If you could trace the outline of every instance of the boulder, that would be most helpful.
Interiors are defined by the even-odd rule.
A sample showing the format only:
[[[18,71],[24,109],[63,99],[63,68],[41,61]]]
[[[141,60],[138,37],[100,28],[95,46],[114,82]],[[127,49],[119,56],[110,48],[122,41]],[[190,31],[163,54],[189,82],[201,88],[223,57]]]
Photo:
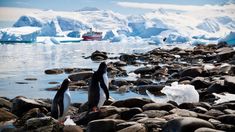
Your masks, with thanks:
[[[94,72],[92,71],[83,71],[81,72],[75,73],[68,76],[68,78],[72,81],[87,80],[85,79],[91,78]]]
[[[0,109],[0,122],[3,122],[8,121],[14,119],[16,119],[18,117],[13,114],[1,108]]]
[[[143,108],[144,111],[151,110],[162,110],[169,111],[173,109],[174,107],[175,109],[175,106],[169,103],[151,103],[144,105]]]
[[[150,91],[150,92],[155,94],[162,95],[162,93],[160,91],[163,89],[164,85],[153,85],[149,84],[151,85],[142,85],[135,87],[134,87],[130,90],[133,91],[133,92],[141,94],[146,95],[146,90]]]
[[[177,118],[167,122],[164,126],[163,128],[163,132],[175,131],[186,132],[193,132],[197,129],[202,127],[213,128],[215,127],[209,122],[205,120],[200,119],[192,117],[179,117],[181,118]]]
[[[135,108],[130,108],[129,110],[121,112],[120,115],[121,115],[121,119],[125,120],[129,120],[130,119],[135,115],[143,112],[141,108],[135,107],[137,108],[133,107]]]
[[[197,117],[198,116],[196,112],[195,114],[195,112],[183,109],[182,109],[174,108],[176,109],[172,109],[170,112],[170,113],[180,115],[178,116],[185,117]]]
[[[117,131],[131,126],[133,125],[140,124],[136,122],[134,122],[130,121],[132,122],[127,122],[121,123],[116,126],[116,129]]]
[[[225,114],[227,115],[222,115],[217,117],[218,120],[225,124],[228,124],[235,125],[235,114]]]
[[[51,117],[43,117],[39,118],[32,118],[26,121],[25,128],[26,126],[27,130],[31,130],[46,126],[50,126],[51,125],[56,124],[56,120],[55,120]]]
[[[64,125],[63,132],[83,132],[83,130],[80,126],[70,125],[66,125],[65,127]]]
[[[10,101],[3,98],[0,98],[0,108],[4,107],[8,109],[11,109],[12,105],[12,103]]]
[[[45,74],[61,74],[65,71],[62,69],[54,68],[56,69],[49,69],[45,70]]]
[[[145,114],[150,118],[155,118],[156,117],[160,118],[168,114],[168,112],[163,110],[146,110],[148,111],[144,111],[143,114]]]
[[[205,113],[205,114],[210,116],[217,117],[225,114],[219,110],[214,109],[210,109],[210,110]]]
[[[29,99],[26,98],[21,96],[17,96],[19,97],[14,98],[12,102],[13,102],[12,109],[11,108],[12,113],[20,117],[21,116],[26,112],[30,110],[30,109],[37,108],[42,108],[44,107],[50,109],[50,104],[48,104],[44,102],[39,100]]]
[[[87,127],[87,130],[85,131],[90,132],[96,132],[94,131],[101,132],[111,132],[116,131],[116,126],[117,124],[125,122],[126,121],[121,120],[111,119],[100,119],[98,120],[94,120],[90,122],[89,123]]]
[[[202,75],[202,71],[203,71],[201,67],[189,67],[191,68],[187,68],[182,71],[180,75],[181,75],[181,77],[189,76],[190,77],[197,77]]]
[[[224,85],[227,86],[229,91],[228,92],[235,94],[235,76],[226,76],[224,81]]]
[[[120,100],[115,102],[111,104],[112,106],[121,107],[125,107],[130,108],[137,107],[142,108],[143,105],[144,107],[144,105],[149,103],[153,101],[149,100],[136,98],[130,98],[125,100]]]
[[[193,132],[224,132],[224,131],[216,129],[209,128],[203,127],[197,129]]]
[[[106,52],[104,52],[96,51],[92,53],[91,58],[92,61],[99,61],[106,60],[108,57]]]
[[[141,124],[136,124],[131,126],[130,126],[126,128],[122,129],[116,132],[147,132],[147,129]]]

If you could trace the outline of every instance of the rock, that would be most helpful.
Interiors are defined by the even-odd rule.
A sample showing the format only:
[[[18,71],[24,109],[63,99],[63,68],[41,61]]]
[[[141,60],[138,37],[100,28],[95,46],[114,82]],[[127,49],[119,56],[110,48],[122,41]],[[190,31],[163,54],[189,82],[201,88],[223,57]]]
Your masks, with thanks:
[[[212,116],[215,117],[217,117],[221,115],[224,115],[224,113],[219,110],[211,109],[204,114]]]
[[[108,57],[106,52],[101,52],[96,50],[96,51],[92,53],[91,58],[92,61],[99,61],[106,60]]]
[[[68,76],[68,78],[72,81],[86,80],[87,79],[92,77],[93,73],[93,71],[84,71],[76,73],[75,73]]]
[[[173,109],[174,107],[175,109],[175,106],[169,103],[151,103],[144,105],[143,108],[144,111],[151,110],[162,110],[169,111]]]
[[[11,109],[12,105],[12,103],[10,101],[3,98],[0,98],[0,108],[4,107],[10,109]]]
[[[49,69],[45,70],[45,74],[61,74],[65,71],[62,69],[58,69],[54,68],[56,69]]]
[[[206,89],[206,92],[209,93],[220,93],[228,91],[228,88],[222,84],[220,83],[215,83],[213,84]]]
[[[146,125],[144,126],[152,127],[153,126],[158,127],[162,127],[167,121],[165,119],[159,118],[144,118],[137,121],[137,122]]]
[[[40,118],[32,118],[26,121],[25,128],[26,126],[27,130],[30,130],[39,128],[45,126],[49,126],[57,123],[56,122],[52,117],[42,117]]]
[[[32,81],[36,81],[38,79],[36,78],[30,77],[32,78],[26,78],[23,80]]]
[[[83,130],[80,126],[76,126],[66,125],[65,127],[64,125],[63,132],[83,132]]]
[[[227,109],[225,109],[224,112],[226,114],[235,114],[235,110]]]
[[[160,92],[163,88],[165,86],[161,85],[139,85],[141,86],[134,87],[130,90],[133,91],[133,92],[141,94],[146,95],[146,90],[150,91],[150,92],[155,94],[162,95],[162,93]]]
[[[125,120],[129,120],[130,119],[135,115],[143,112],[141,108],[135,107],[137,108],[133,107],[135,108],[130,108],[129,110],[121,112],[120,115],[121,115],[121,119]]]
[[[213,116],[208,115],[200,113],[196,113],[198,114],[198,117],[196,117],[204,120],[208,120],[214,118]]]
[[[97,120],[94,120],[90,122],[89,123],[87,127],[87,132],[111,132],[116,131],[116,126],[117,124],[125,122],[126,121],[121,120],[109,119],[101,119]]]
[[[151,100],[140,99],[136,98],[131,98],[124,100],[120,100],[115,102],[111,104],[112,106],[121,107],[125,107],[130,108],[137,107],[142,108],[142,106],[151,102]]]
[[[13,102],[12,109],[11,108],[12,113],[20,117],[26,112],[33,108],[40,108],[45,107],[49,109],[50,109],[50,105],[42,101],[30,99],[24,98],[26,97],[19,96],[15,98],[14,98],[12,102]]]
[[[156,69],[159,69],[159,67],[142,67],[137,69],[133,72],[136,74],[142,74],[140,75],[150,74],[150,75],[154,73]]]
[[[222,123],[218,120],[214,119],[210,118],[212,119],[207,120],[215,126],[216,126],[218,125]]]
[[[235,114],[225,114],[227,115],[222,115],[216,118],[218,119],[218,120],[225,124],[228,124],[235,125]]]
[[[147,132],[146,128],[141,124],[136,124],[134,125],[133,125],[129,127],[122,129],[116,132]]]
[[[202,127],[197,129],[193,132],[224,132],[224,131],[210,128]]]
[[[113,65],[118,67],[127,66],[127,63],[123,61],[117,61],[116,63],[115,61]]]
[[[235,130],[235,126],[234,125],[226,124],[218,124],[216,127],[217,129],[226,131],[227,132],[234,132]]]
[[[133,125],[140,124],[136,122],[123,122],[125,123],[121,123],[116,126],[116,129],[117,131],[131,126]]]
[[[194,103],[183,103],[178,106],[180,109],[192,109],[196,107]]]
[[[0,109],[0,122],[4,122],[7,121],[18,118],[13,114],[1,108]]]
[[[135,85],[139,86],[140,85],[148,85],[154,83],[149,79],[145,79],[139,78],[135,83]]]
[[[201,107],[197,107],[192,110],[198,113],[206,113],[208,110],[205,108]]]
[[[119,58],[120,60],[125,62],[130,63],[134,62],[137,58],[137,56],[136,55],[122,54]]]
[[[160,118],[168,114],[168,112],[163,110],[146,110],[148,111],[144,111],[143,114],[145,114],[150,118],[155,118],[156,117]]]
[[[126,80],[122,80],[118,79],[119,80],[112,80],[111,82],[112,84],[120,87],[124,85],[129,85],[129,84]]]
[[[205,120],[200,119],[192,117],[179,117],[181,118],[177,118],[167,122],[164,126],[163,128],[163,132],[175,131],[179,132],[177,131],[184,132],[193,132],[197,129],[202,127],[213,128],[215,127],[209,122]]]
[[[202,75],[202,68],[200,67],[192,67],[185,69],[181,72],[180,76],[181,74],[181,77],[189,76],[190,77],[197,77]]]
[[[207,81],[202,77],[197,77],[195,78],[189,83],[195,87],[195,89],[207,88],[212,84]]]
[[[229,49],[231,50],[224,50],[218,53],[216,57],[217,57],[217,61],[220,62],[228,60],[233,57],[234,53],[235,55],[235,50]]]
[[[142,114],[137,114],[133,116],[130,120],[131,121],[137,121],[141,119],[149,117],[145,114],[141,113]]]
[[[197,117],[198,116],[196,112],[195,114],[195,112],[183,109],[180,109],[176,108],[171,110],[170,109],[170,113],[180,115],[178,116],[185,117]]]
[[[235,76],[226,76],[224,81],[224,85],[227,86],[229,91],[227,92],[234,93],[235,95]]]

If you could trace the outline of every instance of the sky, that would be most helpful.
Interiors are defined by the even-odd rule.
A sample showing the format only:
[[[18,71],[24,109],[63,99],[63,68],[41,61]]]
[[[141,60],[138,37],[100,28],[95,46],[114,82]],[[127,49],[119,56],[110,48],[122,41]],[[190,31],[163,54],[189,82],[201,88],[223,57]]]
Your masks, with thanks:
[[[155,4],[160,4],[165,6],[163,7],[167,7],[173,5],[184,5],[190,8],[191,5],[195,6],[210,5],[222,5],[228,2],[232,2],[235,3],[235,0],[144,0],[146,1],[140,0],[130,0],[126,1],[122,0],[0,0],[0,20],[6,20],[4,21],[10,20],[14,21],[17,17],[22,15],[26,13],[27,12],[36,12],[38,9],[43,10],[50,10],[48,9],[59,11],[75,11],[85,7],[96,7],[100,9],[107,10],[113,10],[114,12],[118,12],[122,14],[142,14],[150,11],[154,9],[155,8],[150,5]]]

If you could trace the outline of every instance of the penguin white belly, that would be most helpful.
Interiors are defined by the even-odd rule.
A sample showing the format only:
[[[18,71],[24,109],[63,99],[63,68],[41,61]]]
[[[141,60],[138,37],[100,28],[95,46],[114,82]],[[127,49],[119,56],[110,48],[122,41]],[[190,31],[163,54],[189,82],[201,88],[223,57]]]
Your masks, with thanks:
[[[104,103],[106,99],[106,96],[103,90],[100,86],[99,84],[100,93],[99,91],[100,96],[98,106],[99,109],[102,105],[103,106]]]
[[[69,108],[71,101],[71,96],[69,90],[65,90],[67,91],[64,93],[63,103],[64,105],[64,110],[63,115],[64,117],[67,112]]]

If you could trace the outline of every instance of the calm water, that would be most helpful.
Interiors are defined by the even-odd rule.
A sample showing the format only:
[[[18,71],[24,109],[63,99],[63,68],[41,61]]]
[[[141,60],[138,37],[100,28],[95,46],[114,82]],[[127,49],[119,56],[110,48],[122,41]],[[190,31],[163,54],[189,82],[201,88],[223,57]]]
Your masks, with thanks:
[[[56,45],[48,44],[16,44],[0,45],[0,96],[12,98],[19,95],[25,96],[29,98],[53,98],[56,92],[46,91],[44,90],[57,85],[48,84],[48,82],[56,81],[57,82],[62,82],[64,78],[68,76],[67,74],[53,75],[48,75],[44,74],[44,69],[57,68],[66,68],[64,67],[73,68],[73,67],[80,68],[91,68],[96,70],[99,64],[88,59],[85,59],[81,56],[90,56],[92,52],[98,50],[107,52],[112,54],[107,55],[110,57],[115,56],[119,56],[119,53],[145,52],[152,49],[157,46],[152,45],[137,43],[120,43],[98,42],[83,42],[79,43],[70,43]],[[87,99],[87,91],[72,91],[71,93],[73,102],[85,102]],[[123,94],[118,94],[115,92],[111,92],[111,96],[115,99],[122,99],[131,97],[142,96],[137,94],[130,92]],[[24,78],[37,78],[37,81],[28,81]],[[126,67],[127,72],[138,67]],[[28,84],[19,84],[16,82],[24,82]],[[108,62],[112,60],[107,60]]]

